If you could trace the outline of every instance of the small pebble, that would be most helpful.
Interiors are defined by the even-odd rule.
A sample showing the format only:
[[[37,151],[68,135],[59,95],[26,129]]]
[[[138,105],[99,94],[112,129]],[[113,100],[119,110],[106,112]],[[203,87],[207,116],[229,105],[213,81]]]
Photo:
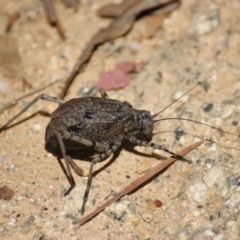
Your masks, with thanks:
[[[0,163],[4,162],[5,160],[6,162],[6,156],[2,155],[0,157]]]
[[[207,187],[204,183],[197,183],[190,185],[186,191],[186,193],[191,200],[192,198],[195,202],[200,203],[204,203],[208,195],[207,192],[208,188]]]
[[[10,91],[11,93],[11,89],[10,84],[3,81],[0,81],[0,92],[1,92],[5,94],[9,93]]]
[[[130,221],[134,224],[132,225],[137,225],[139,221],[136,211],[135,205],[131,202],[127,200],[123,200],[113,204],[104,210],[105,214],[116,220],[123,222],[131,220]]]
[[[240,233],[239,230],[240,232],[240,224],[238,222],[230,220],[231,221],[228,221],[226,225],[227,229],[231,231],[232,232],[236,233],[236,234]]]
[[[150,163],[149,165],[149,160],[147,159],[142,159],[138,161],[136,172],[139,174],[142,174],[149,170],[151,167]]]
[[[38,201],[36,199],[32,198],[30,198],[30,202],[33,204],[34,204]]]
[[[13,173],[15,170],[15,166],[16,165],[12,164],[7,168],[7,171]]]
[[[206,14],[202,14],[198,16],[197,17],[197,24],[195,26],[198,33],[200,35],[206,34],[212,32],[219,24],[219,14],[217,10],[211,12]]]
[[[32,130],[36,131],[36,132],[42,129],[42,126],[39,124],[35,124],[32,126]]]
[[[7,186],[8,185],[4,185],[4,186],[0,188],[0,199],[9,200],[11,200],[14,195],[14,191]]]
[[[150,211],[154,211],[156,207],[155,208],[155,203],[152,199],[148,199],[146,200],[147,206],[146,204],[146,209]]]
[[[154,218],[154,215],[150,212],[145,212],[141,215],[143,220],[148,223],[152,222]]]
[[[29,198],[32,196],[32,193],[28,190],[25,191],[25,195],[28,199]]]
[[[207,240],[207,236],[208,237],[211,239],[218,240],[222,240],[223,238],[223,234],[222,234],[218,231],[216,230],[218,229],[211,228],[201,227],[203,228],[198,230],[196,235],[194,239],[199,240],[204,239],[201,237],[205,236]]]
[[[28,218],[24,223],[22,227],[22,232],[26,234],[30,229],[32,226],[35,220],[35,217],[32,215],[28,217]]]
[[[10,226],[14,226],[16,223],[16,219],[11,219],[9,223],[7,224]]]
[[[93,97],[96,96],[97,92],[97,90],[96,86],[92,85],[88,85],[84,87],[83,87],[78,91],[77,95],[80,97],[84,97],[88,96],[89,98],[89,96]]]
[[[226,186],[226,178],[230,176],[229,175],[228,169],[226,166],[222,165],[213,167],[207,172],[203,178],[203,180],[205,183],[209,188],[217,187],[217,189],[219,189],[225,186]]]
[[[155,202],[154,200],[156,208],[159,208],[163,206],[161,205],[163,205],[161,201],[157,199],[155,199]]]

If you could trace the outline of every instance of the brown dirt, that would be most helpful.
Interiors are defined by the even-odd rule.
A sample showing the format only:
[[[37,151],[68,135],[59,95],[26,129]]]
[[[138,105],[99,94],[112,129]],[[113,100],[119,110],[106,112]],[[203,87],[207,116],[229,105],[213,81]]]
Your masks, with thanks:
[[[239,238],[240,220],[234,209],[227,215],[227,210],[221,210],[226,202],[228,192],[222,197],[216,184],[210,189],[208,184],[204,201],[196,199],[197,191],[191,200],[191,185],[198,186],[212,167],[221,165],[227,168],[228,177],[239,176],[240,168],[238,154],[239,138],[196,124],[185,121],[163,121],[156,125],[153,141],[164,145],[171,150],[176,151],[200,139],[213,139],[216,143],[211,144],[207,141],[203,146],[189,154],[188,158],[194,160],[192,165],[178,161],[166,171],[121,201],[130,201],[136,212],[127,212],[128,218],[120,220],[114,219],[105,212],[99,214],[96,218],[79,228],[76,220],[81,217],[76,212],[80,208],[87,178],[74,175],[77,186],[66,199],[62,197],[69,184],[55,156],[44,149],[44,134],[49,118],[38,114],[0,134],[0,187],[6,185],[15,192],[11,200],[0,200],[0,229],[1,239],[84,239],[172,239],[210,239],[217,234],[225,239],[235,239]],[[236,134],[239,134],[239,122],[240,30],[239,1],[212,1],[208,0],[198,1],[187,0],[165,20],[162,28],[157,30],[152,38],[145,39],[140,31],[142,22],[136,22],[133,28],[126,36],[100,46],[93,55],[85,71],[78,75],[70,89],[66,99],[77,97],[80,89],[98,81],[98,75],[100,71],[112,69],[120,61],[146,62],[145,68],[132,76],[130,84],[123,89],[108,91],[109,97],[131,103],[135,108],[148,110],[155,113],[162,109],[179,96],[201,81],[209,77],[205,88],[200,86],[162,113],[158,118],[171,117],[180,117],[189,118],[215,126]],[[5,0],[0,2],[0,102],[2,106],[30,91],[41,87],[58,78],[66,77],[87,42],[96,31],[107,24],[109,20],[98,17],[95,11],[101,6],[112,1],[82,1],[77,12],[65,8],[61,1],[56,1],[57,11],[67,35],[66,41],[62,41],[55,28],[50,26],[46,18],[42,1],[32,0],[13,1]],[[150,157],[142,156],[134,152],[122,149],[117,158],[94,177],[87,207],[86,214],[102,203],[112,194],[119,191],[138,176],[144,169],[158,164],[155,154],[168,155],[158,152],[142,147],[134,147],[137,151],[151,155]],[[0,115],[0,126],[25,106],[37,93],[21,100]],[[52,112],[57,106],[53,103],[39,101],[36,105],[24,114],[23,118],[41,110]],[[20,17],[14,24],[7,36],[4,32],[8,17],[15,11],[20,11]],[[63,85],[62,81],[44,90],[43,92],[56,97]],[[208,238],[200,238],[202,229],[213,229],[213,234]],[[89,162],[76,160],[77,164],[87,171],[89,166]],[[181,128],[186,134],[178,140],[174,131]],[[156,199],[164,203],[160,209],[150,204]],[[102,168],[109,160],[96,165],[95,170]],[[12,53],[5,57],[6,51]],[[2,64],[7,60],[10,64]],[[7,46],[6,41],[12,43]],[[218,212],[222,214],[219,219]],[[190,233],[186,234],[187,228]]]

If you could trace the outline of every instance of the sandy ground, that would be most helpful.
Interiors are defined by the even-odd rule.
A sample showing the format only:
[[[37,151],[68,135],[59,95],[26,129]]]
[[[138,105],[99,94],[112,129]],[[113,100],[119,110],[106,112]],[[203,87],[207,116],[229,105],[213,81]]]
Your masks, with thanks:
[[[194,162],[190,164],[178,161],[165,171],[130,195],[126,196],[80,228],[77,221],[82,216],[78,214],[86,184],[87,178],[74,175],[77,186],[66,198],[62,197],[69,185],[56,157],[44,149],[44,140],[45,128],[49,121],[48,117],[38,114],[0,133],[0,187],[6,185],[15,192],[11,200],[0,199],[0,239],[207,239],[240,239],[240,219],[239,215],[240,193],[239,137],[186,121],[160,121],[155,127],[153,141],[163,145],[175,152],[201,139],[205,139],[204,144],[186,156]],[[210,77],[206,83],[192,91],[162,113],[158,118],[175,117],[190,118],[225,130],[239,135],[240,59],[240,2],[236,0],[227,1],[193,0],[185,0],[180,7],[169,16],[151,38],[147,39],[141,36],[141,22],[137,21],[132,29],[126,36],[100,46],[94,54],[84,72],[78,75],[70,89],[66,99],[77,97],[82,88],[95,84],[98,80],[99,72],[111,69],[120,61],[146,62],[146,66],[140,72],[131,75],[132,81],[123,89],[107,91],[110,98],[130,102],[136,109],[145,109],[155,113],[161,110],[200,81]],[[67,76],[86,43],[97,30],[107,25],[109,21],[97,16],[96,11],[99,7],[111,1],[82,1],[77,11],[65,8],[61,1],[56,1],[56,6],[67,36],[65,42],[60,38],[55,28],[49,25],[45,15],[43,2],[35,0],[9,1],[5,0],[0,2],[0,50],[2,51],[0,61],[0,102],[1,106],[31,91],[46,85],[52,81]],[[104,167],[111,158],[96,165],[95,170],[103,168],[93,179],[85,214],[89,213],[148,169],[160,162],[156,155],[169,156],[165,153],[136,145],[134,150],[122,149],[114,161]],[[0,114],[0,125],[2,125],[38,94],[34,94],[17,102],[14,106]],[[25,118],[40,110],[51,112],[58,106],[53,103],[39,101],[21,117]],[[20,11],[20,18],[15,22],[11,31],[6,35],[4,31],[8,16],[15,11]],[[64,85],[61,81],[42,91],[56,97]],[[84,170],[88,171],[89,161],[75,160]],[[10,57],[5,57],[6,41],[11,45]],[[160,200],[164,205],[157,209],[154,200]],[[180,135],[175,132],[180,130],[185,133]],[[144,156],[136,152],[148,154]]]

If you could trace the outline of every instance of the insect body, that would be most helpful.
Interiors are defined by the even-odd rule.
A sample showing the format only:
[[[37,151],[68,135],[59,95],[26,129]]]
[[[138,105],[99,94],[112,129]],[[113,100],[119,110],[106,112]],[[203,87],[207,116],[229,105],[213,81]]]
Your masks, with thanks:
[[[71,186],[66,195],[75,185],[71,171],[71,167],[79,175],[83,175],[83,172],[67,154],[65,149],[76,149],[91,148],[100,154],[92,159],[89,172],[88,181],[84,196],[81,212],[84,213],[85,205],[87,200],[92,178],[93,166],[98,162],[106,158],[114,152],[120,147],[123,140],[125,139],[135,144],[147,146],[167,152],[186,161],[191,161],[184,159],[160,145],[148,141],[151,139],[154,123],[158,121],[153,119],[157,114],[151,116],[150,111],[134,109],[128,102],[122,102],[108,98],[104,91],[100,90],[102,97],[87,97],[72,99],[66,102],[44,94],[38,96],[18,114],[1,127],[0,131],[5,128],[39,99],[51,101],[61,104],[51,115],[51,119],[46,129],[45,140],[56,148],[60,148],[66,164],[67,173]],[[145,138],[146,140],[139,139],[138,136]]]
[[[171,154],[176,155],[172,152],[171,152],[162,146],[151,142],[138,139],[136,136],[141,135],[147,139],[151,139],[154,122],[154,116],[147,111],[134,109],[129,103],[106,98],[106,94],[102,92],[103,98],[95,97],[88,97],[73,99],[63,104],[52,113],[51,120],[46,129],[46,134],[45,139],[47,143],[50,143],[56,147],[60,147],[66,162],[69,178],[73,188],[74,184],[68,163],[80,175],[82,175],[82,170],[77,167],[70,157],[66,155],[66,149],[80,149],[90,147],[100,154],[92,159],[89,173],[88,182],[84,198],[84,202],[81,211],[84,212],[84,206],[87,199],[92,177],[93,165],[98,162],[104,159],[114,152],[120,147],[123,140],[125,139],[135,144],[148,146],[166,151]]]
[[[73,99],[63,104],[52,113],[51,120],[46,129],[46,141],[58,146],[57,134],[61,132],[63,137],[64,138],[69,140],[64,141],[65,148],[72,148],[84,146],[89,146],[94,148],[98,152],[103,152],[120,142],[125,138],[126,139],[134,141],[133,136],[138,133],[140,133],[148,138],[151,137],[154,122],[153,118],[150,114],[150,112],[137,110],[132,107],[131,105],[126,102],[120,102],[116,100],[93,97],[81,98]],[[85,142],[80,139],[76,139],[76,137],[91,141],[91,143]],[[81,146],[75,146],[74,142],[79,142]],[[70,135],[74,138],[72,143]]]

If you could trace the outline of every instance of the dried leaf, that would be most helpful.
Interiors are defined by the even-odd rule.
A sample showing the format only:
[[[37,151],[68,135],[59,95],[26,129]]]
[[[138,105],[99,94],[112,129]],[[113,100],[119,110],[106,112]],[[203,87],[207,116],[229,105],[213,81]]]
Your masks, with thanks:
[[[116,66],[114,70],[101,72],[99,75],[99,80],[97,84],[98,89],[99,88],[102,88],[106,90],[121,88],[125,86],[130,83],[130,77],[126,74],[132,72],[136,72],[142,69],[145,64],[144,62],[137,63],[131,62],[125,61],[127,62],[119,62]]]
[[[78,73],[79,73],[82,66],[85,63],[90,59],[92,53],[96,48],[99,45],[107,41],[110,41],[123,35],[127,33],[131,28],[136,18],[142,13],[148,11],[155,10],[161,7],[162,9],[161,13],[168,12],[175,9],[179,5],[180,1],[160,0],[153,0],[149,1],[143,0],[135,0],[130,7],[125,9],[125,12],[121,14],[111,22],[109,26],[105,28],[98,31],[87,44],[83,51],[76,62],[69,76],[66,81],[65,85],[60,94],[59,98],[63,99],[67,92],[71,84]],[[126,4],[130,0],[125,0],[122,4]]]

